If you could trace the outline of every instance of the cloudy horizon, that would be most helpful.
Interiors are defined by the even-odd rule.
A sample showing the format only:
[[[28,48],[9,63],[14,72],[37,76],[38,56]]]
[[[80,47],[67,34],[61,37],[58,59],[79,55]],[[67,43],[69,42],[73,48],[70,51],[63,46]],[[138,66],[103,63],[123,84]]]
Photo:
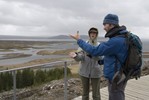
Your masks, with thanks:
[[[103,18],[109,13],[117,14],[119,16],[120,24],[121,25],[126,25],[127,29],[132,32],[135,33],[142,38],[149,39],[149,34],[148,36],[149,28],[149,20],[146,19],[149,18],[149,6],[148,8],[149,3],[148,1],[138,0],[127,0],[123,1],[115,0],[111,1],[107,0],[98,1],[100,0],[44,0],[0,0],[0,35],[8,35],[29,36],[48,36],[65,35],[72,34],[78,31],[79,31],[81,35],[86,35],[90,27],[97,27],[99,30],[99,36],[104,36],[105,32],[103,29],[102,21],[103,23]]]

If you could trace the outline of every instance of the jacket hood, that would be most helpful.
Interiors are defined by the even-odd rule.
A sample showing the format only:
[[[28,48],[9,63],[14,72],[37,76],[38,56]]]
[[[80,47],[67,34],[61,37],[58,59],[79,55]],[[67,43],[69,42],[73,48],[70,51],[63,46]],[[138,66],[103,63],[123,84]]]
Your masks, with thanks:
[[[128,31],[127,31],[125,26],[118,26],[120,27],[115,27],[108,31],[105,35],[105,37],[107,37],[111,38],[117,35],[120,35],[128,33]]]

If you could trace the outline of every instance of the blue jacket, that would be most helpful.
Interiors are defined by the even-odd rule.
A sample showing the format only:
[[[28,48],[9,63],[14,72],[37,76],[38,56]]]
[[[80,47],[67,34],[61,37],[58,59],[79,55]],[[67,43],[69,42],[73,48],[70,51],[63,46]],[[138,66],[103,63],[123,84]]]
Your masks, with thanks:
[[[110,39],[106,42],[101,43],[101,44],[96,47],[86,43],[86,42],[80,39],[77,42],[80,47],[85,51],[92,55],[93,56],[104,56],[104,70],[103,70],[105,78],[109,79],[111,81],[113,77],[115,72],[120,69],[121,65],[119,61],[115,58],[117,57],[121,62],[121,63],[125,63],[124,62],[127,56],[127,49],[128,49],[125,38],[124,36],[119,36],[121,35],[116,36],[116,34],[126,34],[127,32],[125,28],[124,27],[116,29],[119,31],[117,31],[111,32],[111,31],[107,33],[105,37],[110,37]]]

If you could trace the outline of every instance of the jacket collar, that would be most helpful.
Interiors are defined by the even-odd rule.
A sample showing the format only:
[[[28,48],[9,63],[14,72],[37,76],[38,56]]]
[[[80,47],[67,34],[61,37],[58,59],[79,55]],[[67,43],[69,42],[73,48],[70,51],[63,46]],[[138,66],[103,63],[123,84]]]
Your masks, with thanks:
[[[114,37],[118,35],[126,34],[128,31],[127,31],[125,26],[118,26],[120,27],[115,27],[108,31],[105,35],[105,37],[109,37],[110,38]]]

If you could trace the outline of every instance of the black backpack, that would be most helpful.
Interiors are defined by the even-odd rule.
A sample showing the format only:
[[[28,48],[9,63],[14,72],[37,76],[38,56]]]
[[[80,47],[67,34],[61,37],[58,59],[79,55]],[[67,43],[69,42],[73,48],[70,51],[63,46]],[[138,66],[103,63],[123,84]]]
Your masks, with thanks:
[[[126,42],[128,46],[128,54],[124,63],[123,65],[117,57],[116,57],[121,64],[122,65],[121,70],[124,74],[126,76],[125,80],[129,80],[131,78],[136,78],[136,79],[140,78],[141,73],[142,59],[142,43],[140,39],[137,35],[131,33],[127,33],[125,36],[126,38]]]

